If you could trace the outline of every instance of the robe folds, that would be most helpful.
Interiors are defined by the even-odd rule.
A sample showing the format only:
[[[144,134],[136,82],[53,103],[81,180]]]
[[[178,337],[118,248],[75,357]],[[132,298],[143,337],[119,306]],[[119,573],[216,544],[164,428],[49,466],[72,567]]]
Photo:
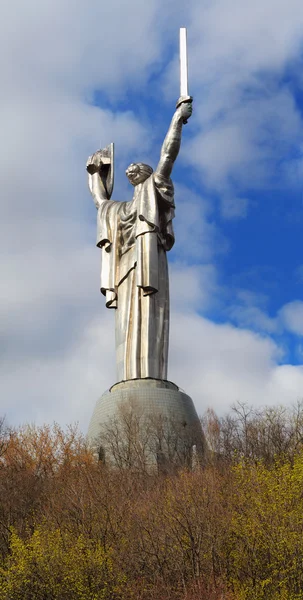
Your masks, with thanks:
[[[101,201],[98,209],[97,226],[97,246],[102,249],[101,279],[101,292],[105,295],[107,308],[115,308],[116,353],[118,381],[150,377],[158,379],[167,379],[169,323],[169,291],[168,270],[166,253],[174,244],[172,221],[174,214],[174,191],[171,179],[166,179],[154,172],[146,181],[135,186],[133,200],[125,202],[106,200]]]

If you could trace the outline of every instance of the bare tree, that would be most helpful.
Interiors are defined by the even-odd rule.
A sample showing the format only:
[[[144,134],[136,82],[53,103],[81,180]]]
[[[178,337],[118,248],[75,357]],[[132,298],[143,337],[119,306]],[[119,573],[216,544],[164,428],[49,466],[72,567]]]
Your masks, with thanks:
[[[213,461],[233,462],[243,458],[254,461],[262,460],[267,465],[273,464],[277,458],[285,458],[292,461],[297,451],[302,448],[303,440],[303,403],[298,401],[296,405],[288,408],[280,406],[259,408],[254,408],[241,401],[232,406],[231,412],[220,419],[212,410],[208,410],[202,419],[202,424],[209,449],[209,455]]]

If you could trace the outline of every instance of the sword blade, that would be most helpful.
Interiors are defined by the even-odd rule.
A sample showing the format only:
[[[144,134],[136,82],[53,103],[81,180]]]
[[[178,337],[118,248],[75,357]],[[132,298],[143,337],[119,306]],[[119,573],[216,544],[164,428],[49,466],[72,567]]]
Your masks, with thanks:
[[[188,73],[187,52],[187,32],[186,28],[180,28],[180,96],[188,96]]]

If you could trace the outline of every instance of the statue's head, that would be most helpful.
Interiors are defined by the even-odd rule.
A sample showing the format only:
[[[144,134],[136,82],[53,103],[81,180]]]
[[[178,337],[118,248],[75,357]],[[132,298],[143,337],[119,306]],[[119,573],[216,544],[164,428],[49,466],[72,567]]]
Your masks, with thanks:
[[[134,186],[139,185],[137,184],[142,183],[153,173],[153,169],[149,165],[142,163],[131,163],[126,170],[126,174],[131,184]]]

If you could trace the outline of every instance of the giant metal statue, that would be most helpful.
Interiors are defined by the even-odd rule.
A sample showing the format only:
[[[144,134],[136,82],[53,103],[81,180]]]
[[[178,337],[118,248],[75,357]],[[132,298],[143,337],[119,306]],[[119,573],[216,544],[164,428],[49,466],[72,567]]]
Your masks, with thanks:
[[[97,209],[97,246],[101,248],[102,257],[101,276],[101,291],[105,297],[106,307],[115,309],[117,382],[98,399],[89,425],[88,440],[103,458],[118,464],[121,457],[120,449],[117,455],[116,444],[131,448],[141,449],[147,462],[165,470],[168,465],[191,465],[195,449],[200,461],[204,459],[205,445],[200,423],[192,399],[175,384],[167,380],[169,328],[169,288],[167,258],[166,254],[173,246],[174,191],[171,176],[173,166],[179,152],[183,127],[192,113],[192,98],[188,95],[187,72],[186,29],[180,29],[180,56],[181,94],[161,150],[160,159],[155,171],[148,165],[141,163],[131,164],[125,172],[134,189],[133,199],[125,202],[111,200],[114,175],[113,169],[114,149],[112,144],[89,157],[87,164],[89,187]],[[140,422],[143,442],[135,443],[128,425]],[[131,435],[130,446],[124,436]],[[130,458],[127,451],[126,462],[128,466]],[[139,464],[143,461],[140,453]],[[186,361],[186,348],[183,355]]]
[[[115,309],[116,333],[116,354],[118,381],[149,378],[167,380],[169,325],[169,284],[166,252],[170,250],[175,242],[172,221],[174,217],[174,190],[171,178],[172,169],[179,152],[183,127],[192,113],[192,98],[188,95],[187,72],[186,29],[180,29],[180,56],[181,94],[161,150],[160,159],[155,171],[148,165],[141,163],[132,164],[126,169],[126,174],[134,189],[133,199],[125,202],[111,200],[113,185],[113,144],[89,157],[87,164],[89,187],[98,211],[97,220],[97,246],[102,249],[101,290],[106,299],[106,307]]]

